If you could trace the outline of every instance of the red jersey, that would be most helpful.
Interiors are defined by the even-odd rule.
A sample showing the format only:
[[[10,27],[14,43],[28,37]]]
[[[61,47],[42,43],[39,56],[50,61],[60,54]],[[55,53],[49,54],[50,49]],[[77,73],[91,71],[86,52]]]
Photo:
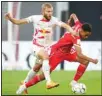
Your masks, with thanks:
[[[80,45],[80,36],[74,36],[70,33],[66,32],[60,39],[57,43],[52,46],[52,51],[60,49],[58,50],[60,50],[65,53],[71,52],[70,51],[71,49],[74,44],[79,45]],[[76,24],[73,26],[73,30],[76,32],[78,32],[79,28],[83,25],[78,21],[74,23]]]

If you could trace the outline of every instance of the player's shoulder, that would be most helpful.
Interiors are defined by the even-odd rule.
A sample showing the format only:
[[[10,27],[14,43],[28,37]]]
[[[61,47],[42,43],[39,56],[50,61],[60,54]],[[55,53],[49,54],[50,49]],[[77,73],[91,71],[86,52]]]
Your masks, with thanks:
[[[54,20],[58,20],[58,18],[53,16],[52,16],[51,20],[54,21]]]
[[[32,19],[35,21],[38,21],[42,19],[44,17],[41,15],[32,15]]]
[[[32,17],[37,18],[39,18],[37,19],[44,17],[41,15],[32,15]]]
[[[37,18],[41,18],[43,16],[41,15],[32,15],[28,17]]]

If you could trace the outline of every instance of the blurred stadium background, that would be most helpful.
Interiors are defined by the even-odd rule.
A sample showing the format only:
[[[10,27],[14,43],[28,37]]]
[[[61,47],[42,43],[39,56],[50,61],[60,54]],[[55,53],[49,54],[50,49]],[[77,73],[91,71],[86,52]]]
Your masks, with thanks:
[[[12,23],[5,20],[4,15],[5,13],[10,12],[13,16],[14,17],[19,19],[21,18],[25,18],[31,15],[36,15],[41,13],[41,5],[46,2],[3,2],[2,0],[2,10],[1,8],[2,16],[2,66],[2,94],[5,95],[14,95],[19,85],[19,82],[24,79],[28,71],[34,64],[34,59],[35,59],[31,54],[31,47],[32,47],[31,43],[33,32],[33,26],[32,24],[20,25],[22,26],[13,25]],[[76,14],[81,22],[88,22],[92,24],[93,28],[92,32],[92,36],[86,40],[82,41],[82,45],[83,53],[94,58],[98,58],[99,60],[98,64],[96,65],[92,65],[94,64],[90,63],[87,69],[87,71],[80,81],[86,84],[87,88],[87,93],[85,94],[91,95],[96,94],[100,95],[101,93],[101,67],[101,44],[102,24],[102,2],[91,2],[83,1],[85,2],[79,1],[74,1],[72,2],[49,2],[53,5],[54,9],[54,16],[58,17],[62,21],[66,22],[68,18],[71,13],[76,13]],[[49,90],[49,91],[45,89],[45,82],[40,83],[37,85],[33,87],[29,88],[30,95],[31,94],[44,94],[42,95],[55,94],[61,95],[65,94],[67,95],[69,94],[73,94],[71,91],[70,87],[68,85],[69,83],[72,79],[76,69],[77,68],[79,64],[77,63],[72,63],[65,61],[64,61],[55,69],[55,73],[54,71],[51,76],[62,85],[58,87],[59,88]],[[56,42],[63,34],[65,30],[64,29],[56,28],[55,32],[54,33],[53,40]],[[41,91],[37,89],[41,87]]]

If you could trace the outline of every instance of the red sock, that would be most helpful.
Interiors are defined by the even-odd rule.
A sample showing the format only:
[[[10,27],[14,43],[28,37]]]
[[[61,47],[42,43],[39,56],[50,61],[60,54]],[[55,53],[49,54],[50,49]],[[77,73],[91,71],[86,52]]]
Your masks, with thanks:
[[[77,69],[77,71],[74,77],[74,80],[77,81],[81,78],[85,71],[87,67],[87,65],[80,64]]]
[[[25,84],[26,88],[27,88],[36,84],[40,81],[39,76],[40,75],[36,75],[35,77],[30,80]]]

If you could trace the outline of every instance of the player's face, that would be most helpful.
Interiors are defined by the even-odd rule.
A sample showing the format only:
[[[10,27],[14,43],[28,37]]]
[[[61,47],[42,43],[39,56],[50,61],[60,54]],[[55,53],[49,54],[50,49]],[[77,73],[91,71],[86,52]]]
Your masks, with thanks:
[[[91,34],[92,33],[87,31],[81,30],[80,33],[80,37],[83,39],[87,39]]]
[[[48,20],[50,20],[52,16],[53,12],[53,8],[45,8],[43,12],[43,16]]]

